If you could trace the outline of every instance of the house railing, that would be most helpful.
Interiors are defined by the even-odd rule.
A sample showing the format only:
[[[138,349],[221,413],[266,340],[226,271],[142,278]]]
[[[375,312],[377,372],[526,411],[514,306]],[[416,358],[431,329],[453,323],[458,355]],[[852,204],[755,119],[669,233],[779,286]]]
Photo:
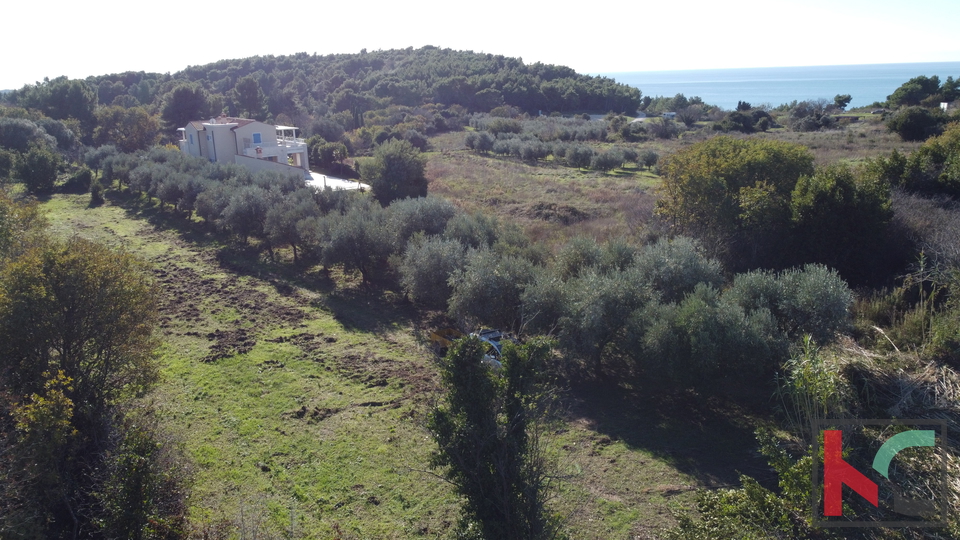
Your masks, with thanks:
[[[306,145],[306,140],[302,138],[278,136],[277,139],[279,145]]]

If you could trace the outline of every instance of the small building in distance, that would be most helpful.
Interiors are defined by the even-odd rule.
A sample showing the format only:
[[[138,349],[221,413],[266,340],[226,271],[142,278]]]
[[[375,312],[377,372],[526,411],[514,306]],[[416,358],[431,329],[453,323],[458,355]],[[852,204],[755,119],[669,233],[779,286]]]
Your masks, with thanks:
[[[212,162],[234,163],[248,167],[253,171],[270,170],[286,173],[295,172],[310,180],[307,143],[297,136],[298,127],[276,126],[254,120],[221,116],[207,121],[192,121],[185,127],[179,129],[181,136],[179,147],[184,154],[207,159]]]

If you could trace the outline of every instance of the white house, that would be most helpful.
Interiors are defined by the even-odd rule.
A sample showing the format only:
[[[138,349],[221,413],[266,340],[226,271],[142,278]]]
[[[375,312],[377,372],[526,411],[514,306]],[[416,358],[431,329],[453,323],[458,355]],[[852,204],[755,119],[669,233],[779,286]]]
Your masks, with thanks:
[[[297,128],[288,126],[275,126],[254,120],[221,116],[207,121],[192,121],[184,128],[180,128],[181,138],[179,145],[182,152],[188,155],[205,158],[213,162],[225,162],[243,165],[254,171],[271,170],[282,172],[297,172],[309,179],[308,147],[305,141],[297,136]]]

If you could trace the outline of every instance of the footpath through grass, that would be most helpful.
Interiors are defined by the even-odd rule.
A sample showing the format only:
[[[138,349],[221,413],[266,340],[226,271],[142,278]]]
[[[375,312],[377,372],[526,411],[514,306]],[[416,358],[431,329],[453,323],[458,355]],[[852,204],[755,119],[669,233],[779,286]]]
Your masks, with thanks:
[[[106,205],[90,208],[88,195],[56,195],[44,203],[54,235],[76,235],[123,247],[149,262],[162,292],[162,383],[148,398],[158,403],[170,432],[181,442],[196,468],[190,515],[197,529],[212,538],[238,538],[256,533],[295,538],[436,538],[448,535],[457,520],[458,502],[450,487],[429,471],[428,459],[434,445],[422,424],[437,396],[438,380],[431,354],[418,339],[426,329],[415,310],[391,294],[363,289],[349,276],[333,276],[316,268],[303,272],[258,258],[257,253],[222,244],[202,227],[132,196],[112,194]],[[731,484],[737,469],[752,472],[743,460],[754,446],[748,425],[729,422],[724,414],[686,410],[677,417],[677,403],[658,403],[604,387],[582,387],[570,391],[567,422],[550,437],[551,451],[567,481],[553,508],[566,517],[571,538],[645,538],[673,522],[669,509],[691,504],[696,486]]]

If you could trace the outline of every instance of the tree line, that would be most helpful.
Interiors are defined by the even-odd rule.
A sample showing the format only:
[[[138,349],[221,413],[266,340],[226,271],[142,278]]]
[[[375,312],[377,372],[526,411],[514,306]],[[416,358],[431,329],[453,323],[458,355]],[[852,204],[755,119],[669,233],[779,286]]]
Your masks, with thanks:
[[[364,127],[367,115],[395,106],[415,108],[434,103],[438,111],[455,106],[471,111],[488,111],[498,106],[512,106],[529,113],[557,111],[634,112],[640,104],[641,91],[608,78],[581,75],[564,66],[523,63],[521,59],[428,47],[417,49],[394,50],[323,56],[303,54],[224,60],[203,66],[194,66],[172,75],[140,72],[95,76],[82,80],[60,77],[39,82],[5,94],[2,99],[8,104],[42,112],[56,120],[75,119],[82,139],[89,145],[97,126],[104,126],[100,137],[110,137],[110,130],[139,130],[152,126],[154,133],[162,126],[168,137],[189,121],[223,114],[280,123],[294,123],[309,130],[311,135],[320,132],[312,124],[326,118],[347,131]]]
[[[90,537],[173,538],[185,535],[189,470],[174,440],[160,430],[150,406],[131,401],[157,380],[156,346],[157,292],[144,265],[128,254],[77,238],[61,242],[48,236],[36,206],[15,202],[0,192],[0,388],[0,536],[7,538],[67,538]]]

